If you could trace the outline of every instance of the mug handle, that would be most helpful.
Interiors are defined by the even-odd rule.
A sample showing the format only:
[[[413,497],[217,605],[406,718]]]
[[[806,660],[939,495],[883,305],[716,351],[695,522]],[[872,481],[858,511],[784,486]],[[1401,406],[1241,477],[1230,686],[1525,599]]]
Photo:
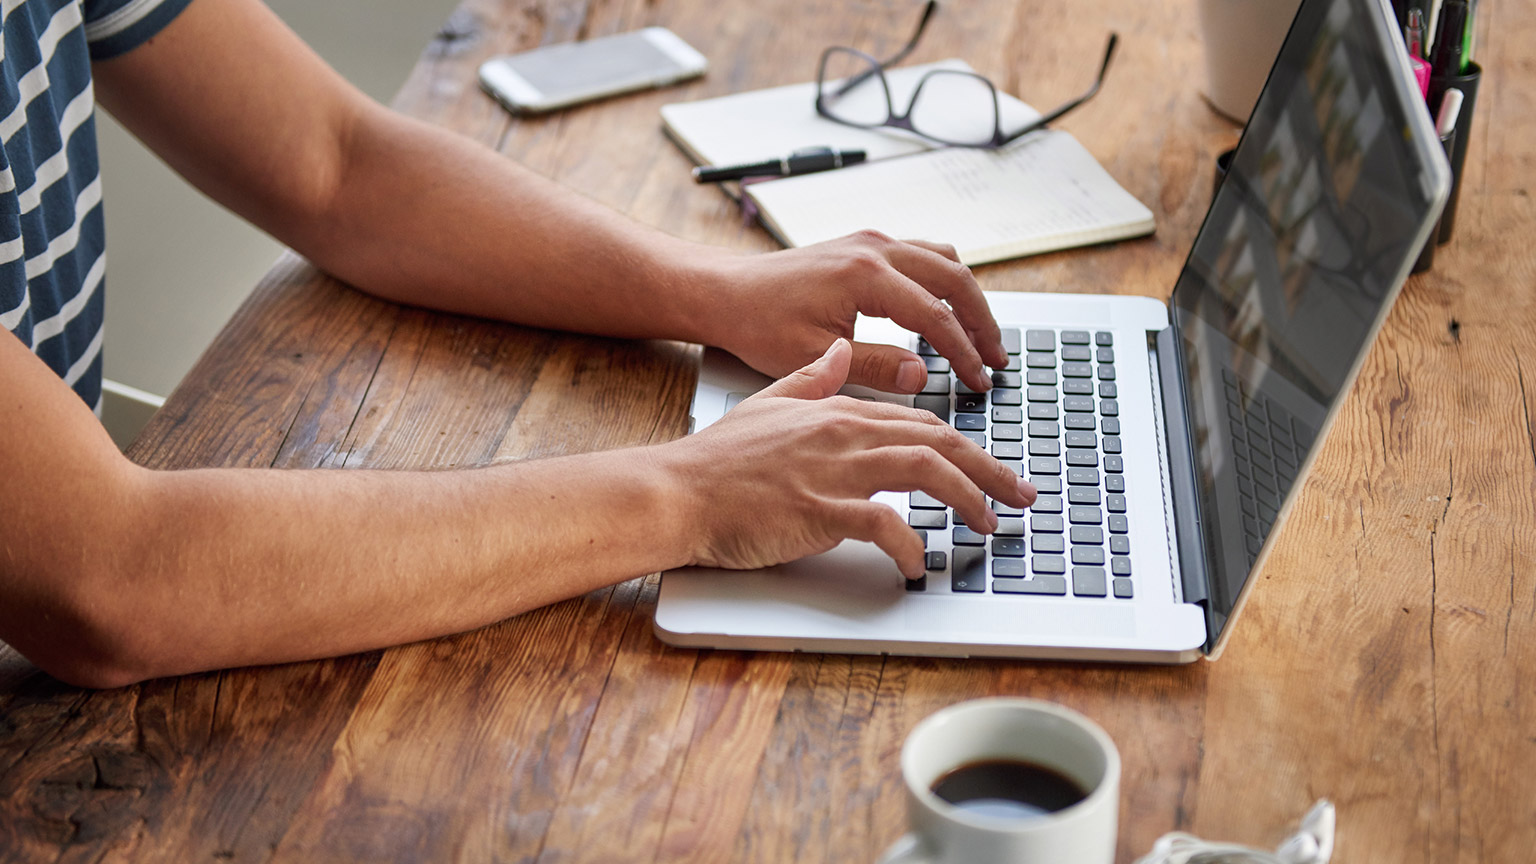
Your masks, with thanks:
[[[878,864],[931,864],[934,860],[931,849],[924,843],[918,834],[908,833],[902,837],[886,850],[884,854],[879,860]]]

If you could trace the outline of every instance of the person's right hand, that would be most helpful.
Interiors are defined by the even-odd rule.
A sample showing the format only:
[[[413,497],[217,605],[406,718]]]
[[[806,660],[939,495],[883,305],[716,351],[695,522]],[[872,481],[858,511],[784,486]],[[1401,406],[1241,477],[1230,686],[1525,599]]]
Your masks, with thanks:
[[[919,578],[925,571],[923,542],[892,507],[869,500],[878,491],[924,491],[954,508],[966,525],[981,533],[992,533],[998,520],[987,504],[987,495],[1012,507],[1028,507],[1037,495],[1032,486],[929,411],[834,395],[846,380],[853,353],[848,340],[837,339],[822,357],[747,399],[708,429],[654,450],[682,486],[697,540],[689,563],[731,569],[757,569],[827,551],[848,538],[873,542],[894,560],[906,578]]]

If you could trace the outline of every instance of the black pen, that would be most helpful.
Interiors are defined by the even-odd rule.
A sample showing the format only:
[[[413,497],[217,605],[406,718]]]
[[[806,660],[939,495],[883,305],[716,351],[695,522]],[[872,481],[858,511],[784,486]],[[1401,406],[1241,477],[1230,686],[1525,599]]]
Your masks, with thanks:
[[[698,183],[710,183],[744,179],[748,177],[780,177],[811,173],[850,166],[865,161],[866,153],[862,150],[837,150],[827,147],[812,147],[795,151],[790,156],[751,164],[728,166],[700,166],[693,169],[693,176]]]

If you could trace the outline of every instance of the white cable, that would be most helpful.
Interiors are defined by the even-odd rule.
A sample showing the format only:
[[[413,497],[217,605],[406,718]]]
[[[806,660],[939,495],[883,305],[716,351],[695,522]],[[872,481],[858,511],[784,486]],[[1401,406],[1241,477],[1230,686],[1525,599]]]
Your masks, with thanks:
[[[1281,844],[1273,853],[1235,844],[1211,843],[1184,832],[1172,832],[1158,839],[1150,853],[1138,860],[1135,864],[1329,864],[1333,850],[1336,821],[1335,810],[1331,803],[1324,799],[1318,801],[1302,820],[1300,830]]]

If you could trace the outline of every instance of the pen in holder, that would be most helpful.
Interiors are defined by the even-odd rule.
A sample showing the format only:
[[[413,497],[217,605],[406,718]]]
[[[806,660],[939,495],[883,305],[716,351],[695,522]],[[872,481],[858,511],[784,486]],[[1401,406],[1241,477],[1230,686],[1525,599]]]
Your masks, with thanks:
[[[1446,91],[1453,88],[1461,90],[1464,98],[1454,129],[1453,147],[1447,152],[1452,172],[1452,187],[1440,221],[1437,241],[1442,244],[1449,241],[1452,235],[1462,182],[1464,161],[1470,138],[1478,87],[1482,70],[1476,62],[1468,62],[1460,74],[1443,75],[1437,70],[1430,80],[1428,103],[1432,116],[1437,116]]]

